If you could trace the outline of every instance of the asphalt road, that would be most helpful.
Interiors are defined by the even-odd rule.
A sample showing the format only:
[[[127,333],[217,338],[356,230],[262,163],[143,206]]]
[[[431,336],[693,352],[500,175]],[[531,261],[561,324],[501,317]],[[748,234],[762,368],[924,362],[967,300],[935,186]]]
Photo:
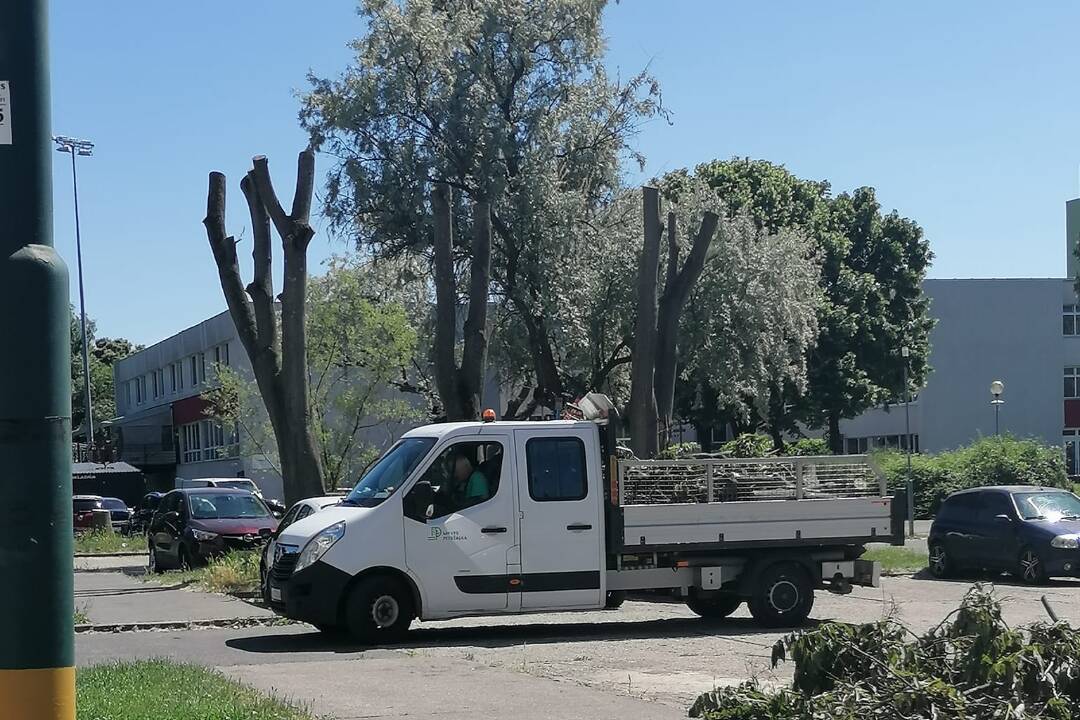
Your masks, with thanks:
[[[437,716],[454,719],[515,716],[522,719],[685,718],[685,708],[701,691],[753,677],[770,684],[790,679],[791,666],[769,667],[770,647],[783,634],[757,629],[744,608],[726,621],[714,624],[701,621],[680,604],[629,602],[619,611],[467,619],[417,624],[404,642],[394,647],[370,649],[328,640],[304,625],[253,628],[80,635],[77,639],[77,662],[80,666],[120,658],[165,656],[217,666],[231,676],[311,705],[314,710],[340,719]],[[820,592],[812,618],[871,622],[891,613],[917,632],[934,626],[954,610],[972,582],[901,577],[884,579],[880,590],[860,588],[844,598]],[[1045,594],[1063,618],[1080,625],[1080,582],[1060,581],[1042,589],[1002,583],[996,588],[1006,620],[1012,625],[1047,619],[1039,598]]]

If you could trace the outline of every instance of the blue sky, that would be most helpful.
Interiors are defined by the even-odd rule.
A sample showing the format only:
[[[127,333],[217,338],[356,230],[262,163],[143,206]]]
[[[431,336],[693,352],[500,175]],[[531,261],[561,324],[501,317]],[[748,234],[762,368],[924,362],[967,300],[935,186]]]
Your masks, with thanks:
[[[650,162],[634,180],[716,158],[748,156],[778,161],[803,177],[829,180],[836,191],[872,184],[886,209],[894,208],[922,224],[936,255],[932,277],[1052,277],[1065,273],[1064,201],[1080,194],[1080,93],[1075,92],[1080,5],[1058,3],[1035,6],[995,2],[811,3],[623,0],[606,13],[610,65],[628,77],[647,63],[661,82],[673,123],[653,122],[635,140]],[[97,145],[94,158],[80,159],[79,178],[88,313],[98,320],[99,333],[150,344],[225,308],[203,229],[207,171],[218,169],[229,175],[229,230],[240,234],[246,215],[237,184],[254,154],[267,154],[282,195],[291,197],[296,154],[307,142],[296,121],[295,90],[304,89],[307,70],[335,76],[351,58],[346,43],[364,30],[351,0],[150,3],[117,0],[107,3],[52,2],[53,132],[92,139]],[[54,202],[56,245],[72,267],[72,298],[76,295],[69,158],[56,153]],[[345,241],[320,232],[312,243],[315,261],[346,248]]]

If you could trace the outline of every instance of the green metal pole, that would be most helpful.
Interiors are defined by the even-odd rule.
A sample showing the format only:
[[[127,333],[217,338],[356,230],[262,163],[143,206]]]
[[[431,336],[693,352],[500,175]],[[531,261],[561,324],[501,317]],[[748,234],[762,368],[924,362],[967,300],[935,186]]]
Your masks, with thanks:
[[[0,32],[0,198],[0,564],[4,587],[0,594],[0,717],[24,720],[74,720],[73,581],[71,479],[71,402],[68,276],[66,267],[52,246],[50,101],[47,44],[47,0],[21,0],[5,4]]]

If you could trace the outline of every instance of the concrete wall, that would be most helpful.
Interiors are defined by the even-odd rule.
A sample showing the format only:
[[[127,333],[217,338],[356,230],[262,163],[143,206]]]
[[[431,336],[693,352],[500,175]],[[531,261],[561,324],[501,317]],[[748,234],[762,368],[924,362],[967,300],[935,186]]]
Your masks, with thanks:
[[[1061,319],[1062,279],[994,279],[990,280],[928,280],[924,287],[931,300],[931,312],[939,321],[931,336],[933,372],[921,397],[923,449],[931,452],[955,447],[994,433],[994,410],[990,403],[989,384],[997,378],[1006,384],[1000,414],[1001,431],[1060,445],[1063,422],[1062,374],[1064,365]]]

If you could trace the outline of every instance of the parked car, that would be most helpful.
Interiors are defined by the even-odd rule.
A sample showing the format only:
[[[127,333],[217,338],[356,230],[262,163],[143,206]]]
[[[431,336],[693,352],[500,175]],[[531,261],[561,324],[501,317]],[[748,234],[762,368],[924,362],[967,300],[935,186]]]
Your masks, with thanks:
[[[159,572],[165,569],[189,567],[230,550],[250,550],[259,548],[277,528],[278,522],[260,498],[247,491],[208,487],[172,490],[162,498],[150,524],[148,535],[149,567],[151,572]]]
[[[102,497],[102,507],[110,511],[111,521],[113,530],[117,532],[127,532],[130,528],[130,524],[133,513],[123,500],[113,497]]]
[[[270,595],[268,571],[281,553],[277,552],[278,545],[276,541],[277,535],[293,523],[324,509],[339,504],[345,496],[327,496],[310,498],[297,502],[282,517],[276,530],[262,549],[260,564],[260,584],[264,601],[270,603]]]
[[[192,479],[176,478],[176,488],[215,487],[249,491],[264,501],[275,516],[280,518],[285,512],[285,505],[278,500],[266,498],[259,486],[250,479],[242,478],[202,478]]]
[[[142,497],[134,511],[131,523],[131,533],[144,533],[148,528],[150,523],[164,493],[154,491],[146,494]]]
[[[964,569],[982,569],[1011,572],[1027,583],[1037,584],[1051,577],[1080,575],[1080,498],[1066,490],[1033,486],[1002,486],[977,488],[953,493],[943,503],[931,527],[928,543],[930,572],[937,577],[947,577]]]
[[[73,498],[73,526],[76,531],[92,529],[93,524],[93,511],[103,509],[103,500],[101,496],[91,495],[75,495]]]

